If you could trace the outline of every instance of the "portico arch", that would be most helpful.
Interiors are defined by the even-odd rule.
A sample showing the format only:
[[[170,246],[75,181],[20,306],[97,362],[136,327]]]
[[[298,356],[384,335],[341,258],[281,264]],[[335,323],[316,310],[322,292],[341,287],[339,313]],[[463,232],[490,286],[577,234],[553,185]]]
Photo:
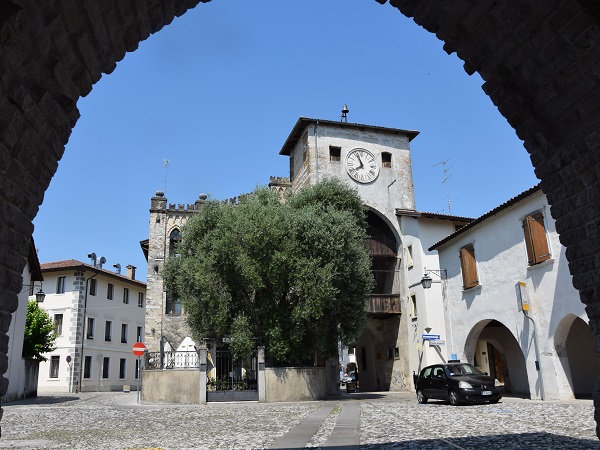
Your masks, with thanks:
[[[449,53],[455,52],[463,60],[467,74],[478,72],[485,81],[483,89],[524,142],[549,203],[566,252],[574,284],[586,306],[591,328],[597,340],[600,334],[600,261],[594,257],[600,251],[600,211],[595,207],[600,199],[600,148],[599,118],[600,78],[597,67],[600,50],[600,8],[592,0],[562,0],[505,2],[408,0],[390,0],[390,4],[444,42],[444,49]],[[135,2],[115,2],[111,0],[80,2],[5,0],[0,8],[0,52],[3,56],[0,81],[0,280],[0,340],[4,343],[12,314],[16,308],[33,220],[79,116],[76,104],[80,97],[88,95],[103,74],[111,73],[127,52],[135,51],[139,43],[200,2],[196,0],[142,0]],[[6,372],[8,362],[4,349],[0,354],[0,373]],[[1,383],[0,396],[6,392],[6,385]],[[595,392],[595,396],[600,406],[600,392]]]

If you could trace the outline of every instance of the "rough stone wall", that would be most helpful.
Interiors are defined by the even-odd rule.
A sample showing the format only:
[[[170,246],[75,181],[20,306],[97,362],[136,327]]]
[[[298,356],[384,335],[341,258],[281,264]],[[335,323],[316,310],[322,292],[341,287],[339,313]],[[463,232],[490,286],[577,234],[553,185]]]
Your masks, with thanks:
[[[390,4],[445,42],[446,52],[456,52],[465,63],[466,73],[479,72],[485,81],[483,89],[523,140],[550,204],[570,265],[574,286],[580,291],[600,351],[600,214],[596,205],[600,199],[599,155],[600,137],[598,130],[600,95],[600,4],[591,0],[390,0]],[[69,1],[65,0],[3,0],[0,5],[0,374],[5,373],[7,366],[7,332],[12,313],[16,308],[33,220],[79,116],[76,103],[79,98],[87,95],[103,73],[111,73],[127,52],[135,50],[139,43],[197,4],[200,0],[140,0],[135,2],[106,0]],[[600,421],[600,391],[595,395],[596,421]],[[6,392],[6,379],[0,379],[0,396]]]

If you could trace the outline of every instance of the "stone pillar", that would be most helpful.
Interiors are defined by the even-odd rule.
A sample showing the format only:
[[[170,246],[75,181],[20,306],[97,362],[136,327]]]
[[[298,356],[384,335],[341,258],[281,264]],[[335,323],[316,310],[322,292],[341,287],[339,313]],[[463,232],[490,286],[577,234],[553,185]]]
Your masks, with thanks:
[[[259,402],[266,402],[266,385],[265,362],[265,347],[261,345],[258,349],[257,357],[258,367],[258,372],[257,377]]]
[[[326,394],[329,396],[336,396],[340,395],[339,359],[338,355],[327,359],[325,363],[326,375]]]
[[[199,382],[199,403],[205,405],[207,404],[207,370],[208,354],[208,350],[206,345],[201,345],[198,350],[199,358],[200,373]]]

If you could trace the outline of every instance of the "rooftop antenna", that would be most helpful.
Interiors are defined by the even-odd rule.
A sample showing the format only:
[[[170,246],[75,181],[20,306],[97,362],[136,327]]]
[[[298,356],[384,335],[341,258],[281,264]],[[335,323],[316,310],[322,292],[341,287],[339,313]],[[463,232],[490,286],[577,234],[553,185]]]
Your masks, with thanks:
[[[447,159],[447,160],[439,162],[433,165],[432,167],[435,167],[441,164],[442,164],[443,168],[443,174],[444,178],[441,183],[445,186],[445,191],[448,203],[448,214],[451,215],[451,203],[450,198],[448,192],[448,180],[452,174],[447,172],[454,166],[446,167],[447,162],[448,163],[449,159]]]
[[[168,170],[168,166],[170,162],[170,160],[166,159],[163,160],[163,165],[165,168],[165,173],[164,188],[164,192],[166,196],[167,180]]]
[[[341,122],[347,122],[347,113],[350,111],[345,103],[341,112]]]

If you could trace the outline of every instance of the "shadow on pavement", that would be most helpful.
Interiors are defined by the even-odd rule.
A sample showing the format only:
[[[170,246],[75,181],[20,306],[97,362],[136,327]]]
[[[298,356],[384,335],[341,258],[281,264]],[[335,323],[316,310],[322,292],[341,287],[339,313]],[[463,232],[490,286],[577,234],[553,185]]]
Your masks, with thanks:
[[[1,404],[4,406],[31,405],[50,405],[63,403],[80,400],[79,396],[50,395],[49,395],[43,395],[35,397]]]
[[[478,449],[482,448],[495,449],[568,449],[572,450],[587,449],[600,449],[600,441],[593,439],[582,439],[542,432],[535,433],[471,436],[456,438],[449,438],[414,440],[397,442],[390,442],[360,446],[360,450],[399,449],[453,449]],[[335,447],[325,447],[329,449],[335,449]]]

